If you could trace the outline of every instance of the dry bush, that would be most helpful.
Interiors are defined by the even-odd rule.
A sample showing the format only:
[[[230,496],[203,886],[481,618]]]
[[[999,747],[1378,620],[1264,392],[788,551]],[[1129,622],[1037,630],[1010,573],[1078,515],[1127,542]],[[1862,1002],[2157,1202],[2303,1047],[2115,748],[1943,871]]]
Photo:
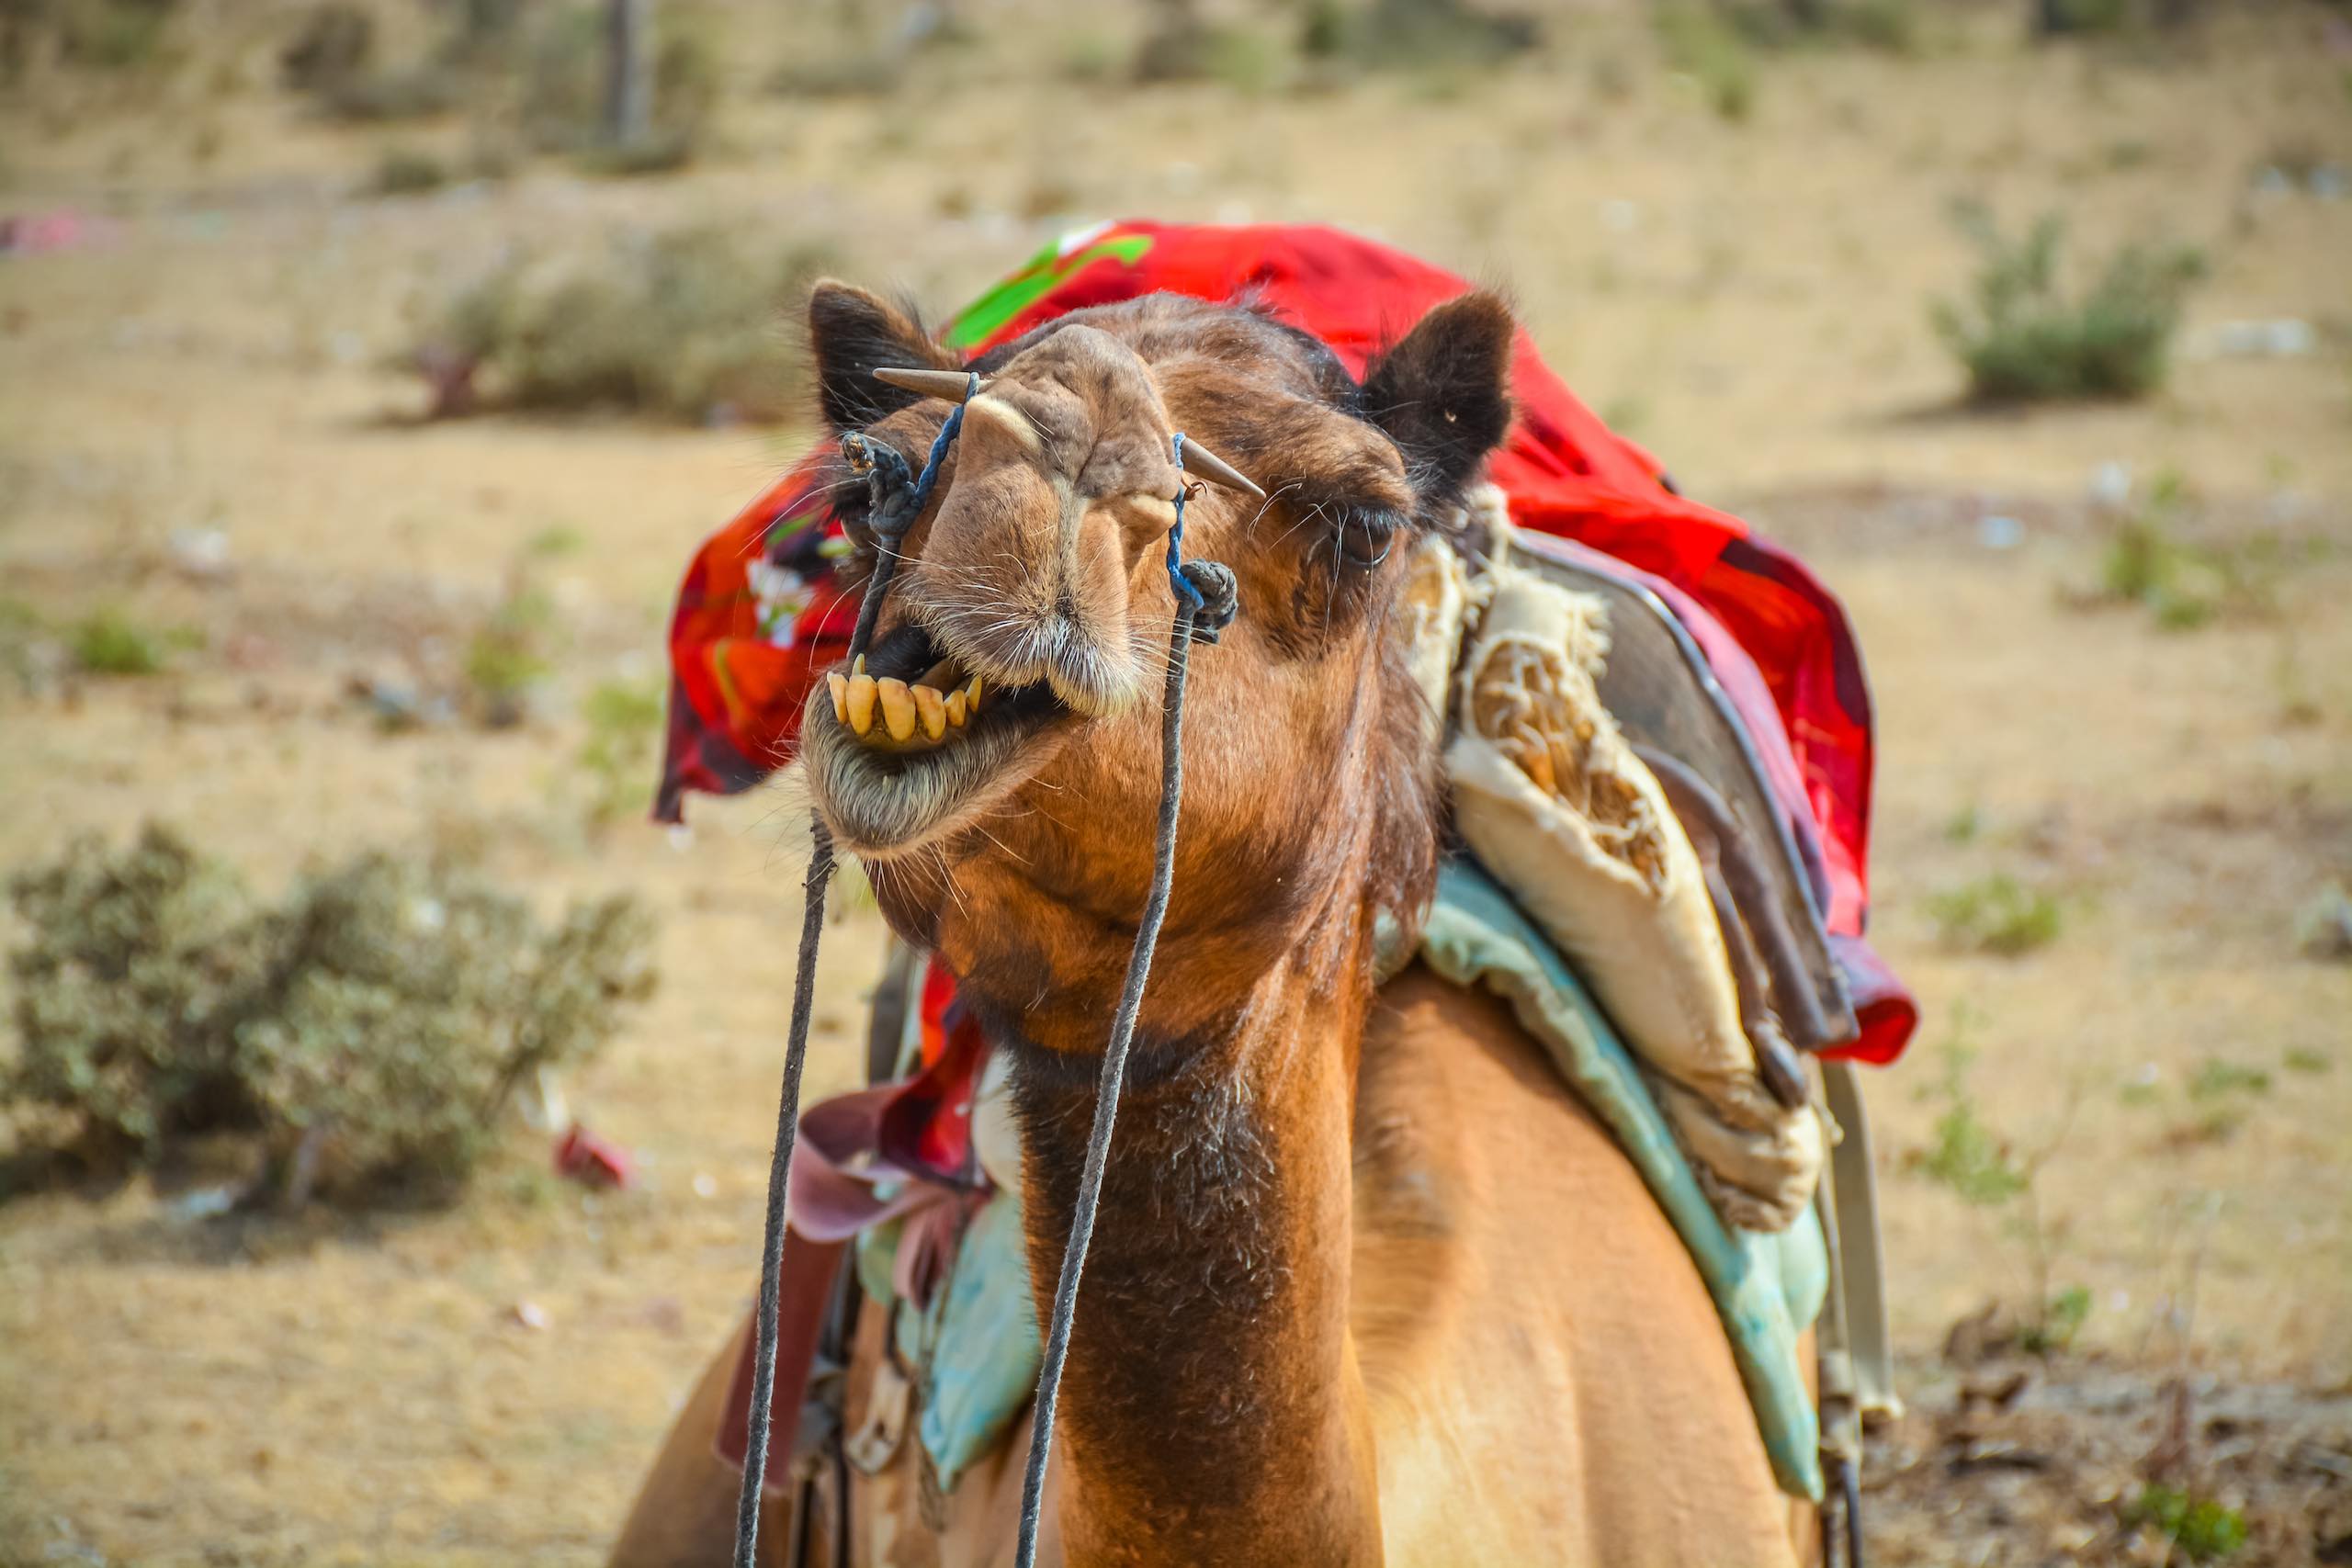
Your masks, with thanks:
[[[652,71],[651,122],[642,146],[614,149],[605,119],[609,47],[603,6],[566,5],[549,10],[521,42],[519,118],[524,137],[537,151],[588,155],[608,173],[656,173],[684,165],[700,146],[718,103],[722,82],[719,51],[698,18],[684,6],[663,6],[656,13]]]
[[[808,281],[826,265],[826,253],[811,247],[763,247],[724,227],[706,226],[628,238],[605,247],[585,247],[555,263],[518,256],[458,291],[439,308],[414,346],[413,361],[435,385],[435,415],[461,414],[481,405],[547,411],[605,410],[658,414],[687,421],[775,422],[792,412],[799,389],[798,364],[781,324]]]
[[[377,28],[372,13],[346,0],[331,0],[306,14],[297,32],[282,46],[277,58],[281,83],[295,92],[320,92],[357,76],[373,59]]]
[[[0,0],[0,81],[15,81],[45,63],[99,71],[137,71],[168,62],[172,53],[172,35],[178,0]]]
[[[488,1145],[510,1090],[528,1072],[588,1058],[615,1032],[623,1005],[650,993],[650,917],[626,896],[571,907],[553,928],[544,927],[525,903],[452,862],[370,852],[303,876],[278,905],[257,905],[232,872],[153,824],[119,855],[92,837],[10,880],[10,898],[28,935],[10,958],[19,1054],[0,1079],[0,1103],[45,1110],[85,1158],[114,1163],[150,1160],[185,1134],[243,1133],[282,1190],[303,1196],[315,1179],[344,1194],[455,1190]]]
[[[721,53],[701,12],[674,3],[658,7],[653,44],[651,123],[642,141],[616,147],[606,119],[609,44],[603,6],[580,0],[526,7],[511,0],[470,0],[450,8],[435,39],[398,58],[385,59],[367,14],[343,3],[324,7],[290,39],[280,54],[281,75],[289,86],[311,93],[327,116],[357,122],[395,122],[438,117],[464,108],[476,124],[510,129],[533,151],[579,156],[604,173],[662,173],[689,163],[702,143],[722,88]]]
[[[2162,386],[2186,294],[2206,270],[2201,254],[2188,246],[2132,244],[2113,254],[2086,289],[2070,294],[2061,276],[2065,222],[2056,213],[2045,214],[2019,239],[2005,237],[1983,207],[1965,206],[1957,216],[1964,231],[1979,248],[1983,261],[1966,306],[1940,299],[1930,309],[1934,329],[1968,372],[1972,399],[1984,402],[2144,397]]]
[[[1733,122],[1746,121],[1753,115],[1757,92],[1757,73],[1752,55],[1739,28],[1716,7],[1675,0],[1659,7],[1653,18],[1669,70],[1693,82],[1709,107],[1723,119]]]
[[[1463,0],[1370,0],[1370,4],[1351,5],[1342,0],[1309,0],[1301,25],[1298,48],[1310,61],[1351,63],[1374,69],[1419,69],[1492,65],[1533,49],[1541,39],[1541,27],[1531,15],[1464,4]]]

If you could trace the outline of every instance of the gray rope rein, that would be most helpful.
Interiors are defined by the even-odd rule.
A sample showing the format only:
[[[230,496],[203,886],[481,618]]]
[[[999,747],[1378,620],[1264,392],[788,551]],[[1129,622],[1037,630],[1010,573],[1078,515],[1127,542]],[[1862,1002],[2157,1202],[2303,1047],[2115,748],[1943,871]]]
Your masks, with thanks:
[[[1230,571],[1217,562],[1182,560],[1184,512],[1192,489],[1183,479],[1183,435],[1172,436],[1171,457],[1180,476],[1166,558],[1175,605],[1163,705],[1163,769],[1153,877],[1099,1079],[1094,1120],[1041,1364],[1020,1520],[1016,1568],[1034,1568],[1040,1507],[1058,1393],[1084,1262],[1094,1225],[1128,1051],[1172,885],[1174,848],[1182,790],[1182,720],[1191,642],[1215,642],[1238,608],[1237,586]],[[775,1136],[769,1175],[746,1456],[738,1506],[733,1568],[755,1568],[761,1500],[770,1444],[788,1186],[826,892],[835,863],[832,840],[820,817],[811,816],[812,854],[804,887],[804,911]],[[843,451],[875,493],[874,522],[879,558],[865,590],[850,649],[854,660],[869,640],[898,558],[897,544],[925,506],[964,413],[959,403],[934,440],[921,477],[910,482],[907,464],[895,449],[854,434],[843,437]]]

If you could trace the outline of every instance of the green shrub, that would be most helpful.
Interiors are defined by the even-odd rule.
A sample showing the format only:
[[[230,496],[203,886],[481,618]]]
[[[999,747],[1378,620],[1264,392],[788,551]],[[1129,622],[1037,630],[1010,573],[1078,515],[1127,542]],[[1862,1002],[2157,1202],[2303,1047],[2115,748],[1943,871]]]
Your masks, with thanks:
[[[1670,69],[1693,80],[1709,107],[1722,118],[1735,122],[1747,120],[1754,110],[1757,80],[1752,58],[1736,27],[1713,6],[1676,0],[1656,11],[1656,25]]]
[[[1912,0],[1857,0],[1852,4],[1837,8],[1841,29],[1857,43],[1890,53],[1909,55],[1918,48],[1918,9]]]
[[[664,707],[660,689],[650,684],[607,680],[593,689],[582,708],[589,730],[576,759],[589,779],[592,791],[589,811],[591,822],[600,826],[646,807]]]
[[[503,728],[522,721],[530,692],[551,672],[558,622],[553,601],[526,568],[518,565],[510,575],[503,594],[469,638],[462,669],[477,716],[492,728]]]
[[[0,8],[0,31],[12,23],[28,33],[45,35],[53,42],[58,58],[65,63],[103,71],[133,71],[158,63],[163,58],[177,0],[16,0],[15,4]]]
[[[1981,402],[2143,397],[2162,385],[2186,292],[2205,272],[2200,253],[2183,246],[2129,246],[2113,254],[2088,290],[2071,298],[2059,277],[2065,224],[2056,214],[2044,214],[2019,241],[2006,239],[1983,208],[1962,208],[1961,225],[1979,247],[1983,260],[1968,306],[1939,299],[1929,312],[1935,330],[1968,372],[1971,396]]]
[[[1978,1117],[1972,1100],[1960,1097],[1939,1116],[1933,1127],[1933,1142],[1917,1164],[1921,1172],[1975,1207],[1996,1207],[2022,1191],[2026,1179],[2011,1157],[2006,1143],[1995,1136]]]
[[[182,630],[154,630],[140,624],[119,607],[104,606],[93,611],[70,627],[67,643],[75,664],[85,672],[107,675],[149,675],[160,671],[165,665],[170,645],[196,640],[191,633]]]
[[[1455,69],[1493,65],[1533,49],[1541,40],[1540,27],[1532,16],[1466,5],[1461,0],[1377,0],[1354,7],[1337,0],[1311,0],[1303,12],[1297,38],[1298,52],[1310,61],[1350,63],[1382,70]]]
[[[2152,1526],[2173,1542],[2188,1560],[2199,1562],[2217,1561],[2237,1551],[2248,1540],[2248,1528],[2241,1511],[2188,1491],[2152,1483],[2145,1487],[2120,1510],[2126,1526]]]
[[[1059,74],[1069,81],[1096,85],[1112,81],[1120,72],[1119,48],[1114,39],[1101,32],[1077,31],[1067,34],[1060,46]]]
[[[1918,20],[1917,0],[1714,0],[1713,6],[1746,40],[1765,48],[1780,49],[1850,43],[1892,53],[1911,53],[1917,46]]]
[[[2089,1289],[2077,1285],[2065,1288],[2048,1299],[2035,1321],[2022,1326],[2018,1336],[2019,1348],[2032,1354],[2047,1357],[2071,1349],[2086,1323],[2094,1303]]]
[[[441,188],[449,179],[448,170],[437,157],[413,149],[394,148],[383,153],[369,186],[378,195],[421,194]]]
[[[543,928],[526,904],[447,863],[370,852],[302,878],[278,906],[257,906],[233,874],[169,830],[151,825],[129,852],[112,856],[96,839],[77,840],[58,860],[12,878],[10,898],[28,935],[11,958],[19,1055],[0,1084],[0,1102],[60,1112],[85,1153],[149,1159],[178,1135],[216,1131],[248,1134],[269,1169],[297,1169],[299,1148],[318,1154],[329,1185],[361,1193],[389,1182],[447,1190],[464,1179],[488,1144],[510,1090],[526,1073],[589,1056],[614,1032],[621,1005],[650,994],[650,918],[627,897],[572,907],[553,929]]]
[[[2158,476],[2146,499],[2114,524],[2101,555],[2098,597],[2109,603],[2137,604],[2150,612],[2160,627],[2179,632],[2202,626],[2229,611],[2252,617],[2276,614],[2278,581],[2291,562],[2275,536],[2260,536],[2227,544],[2192,544],[2180,537],[2180,527],[2188,511],[2188,493],[2178,474],[2168,471]]]
[[[2218,1058],[2206,1058],[2188,1085],[2191,1100],[2203,1100],[2218,1099],[2239,1093],[2266,1094],[2271,1087],[2271,1076],[2265,1070],[2228,1062]]]
[[[2091,1297],[2081,1286],[2052,1290],[2053,1254],[2066,1229],[2062,1219],[2047,1213],[2039,1179],[2041,1170],[2064,1147],[2078,1100],[2079,1082],[2070,1085],[2058,1116],[2039,1146],[2020,1153],[1982,1118],[1967,1077],[1976,1052],[1957,1042],[1945,1049],[1942,1080],[1926,1089],[1923,1098],[1942,1101],[1943,1107],[1933,1126],[1933,1143],[1908,1155],[1909,1166],[1972,1206],[2004,1214],[2003,1229],[2022,1244],[2031,1283],[2029,1312],[2010,1336],[2019,1348],[2042,1356],[2070,1348],[2090,1314]],[[1953,1007],[1955,1027],[1964,1025],[1973,1012],[1963,1002]]]
[[[2023,886],[2007,874],[1995,874],[1931,897],[1928,906],[1947,945],[2006,956],[2018,956],[2045,946],[2059,935],[2064,920],[2062,906],[2052,895]]]
[[[564,264],[519,257],[461,289],[446,303],[414,346],[415,364],[437,381],[444,412],[488,404],[542,411],[618,410],[702,423],[717,416],[767,423],[786,417],[798,390],[797,365],[777,323],[822,265],[825,255],[810,249],[764,250],[730,229],[712,225],[633,238],[577,253]],[[449,395],[450,364],[460,367],[463,396]]]
[[[2132,0],[2034,0],[2033,31],[2041,37],[2110,33],[2121,31],[2134,20]]]

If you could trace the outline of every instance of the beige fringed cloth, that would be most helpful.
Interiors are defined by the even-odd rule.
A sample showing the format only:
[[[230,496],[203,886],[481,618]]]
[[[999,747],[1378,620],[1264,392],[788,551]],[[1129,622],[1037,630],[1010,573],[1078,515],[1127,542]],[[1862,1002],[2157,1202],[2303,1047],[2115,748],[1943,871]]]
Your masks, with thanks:
[[[1725,1223],[1756,1232],[1785,1229],[1811,1201],[1833,1130],[1815,1103],[1785,1106],[1767,1089],[1741,1021],[1736,985],[1699,856],[1651,770],[1633,752],[1597,693],[1610,650],[1605,604],[1511,565],[1499,491],[1476,498],[1467,524],[1488,546],[1475,575],[1450,542],[1432,536],[1417,548],[1398,626],[1444,750],[1454,825],[1481,864],[1542,928],[1592,992],[1641,1064],[1702,1186]]]

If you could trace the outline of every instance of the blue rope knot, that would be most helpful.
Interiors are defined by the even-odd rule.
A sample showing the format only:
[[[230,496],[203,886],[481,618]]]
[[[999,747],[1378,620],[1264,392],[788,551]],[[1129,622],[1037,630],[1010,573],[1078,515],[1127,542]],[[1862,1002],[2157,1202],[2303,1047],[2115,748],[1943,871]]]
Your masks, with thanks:
[[[920,476],[913,474],[905,457],[895,447],[870,438],[859,432],[846,433],[842,439],[842,451],[854,470],[866,479],[872,504],[868,528],[878,539],[892,543],[903,536],[924,509],[935,489],[944,457],[958,434],[965,412],[964,403],[956,403],[932,443]],[[980,377],[973,372],[967,379],[966,400],[978,393]]]
[[[936,485],[944,457],[959,433],[966,405],[958,402],[933,439],[920,477],[911,477],[907,460],[896,448],[853,431],[842,436],[842,451],[853,470],[865,477],[872,508],[868,526],[877,545],[877,561],[865,587],[849,650],[853,662],[865,652],[899,558],[896,546],[923,512]],[[980,378],[976,371],[967,377],[966,401],[978,393]]]
[[[1188,619],[1190,636],[1193,641],[1212,645],[1238,615],[1238,584],[1230,570],[1220,563],[1208,560],[1183,561],[1181,555],[1186,504],[1198,486],[1183,478],[1183,432],[1172,435],[1171,457],[1181,479],[1172,502],[1176,516],[1168,536],[1167,567],[1180,617]]]

